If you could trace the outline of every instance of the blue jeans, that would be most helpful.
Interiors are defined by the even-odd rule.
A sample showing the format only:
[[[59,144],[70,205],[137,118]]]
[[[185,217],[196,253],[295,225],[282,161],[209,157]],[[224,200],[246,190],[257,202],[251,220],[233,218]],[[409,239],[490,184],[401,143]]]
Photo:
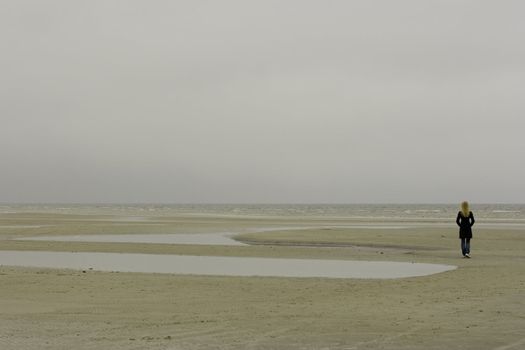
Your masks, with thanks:
[[[470,238],[461,238],[461,247],[462,253],[463,255],[468,254],[470,254]]]

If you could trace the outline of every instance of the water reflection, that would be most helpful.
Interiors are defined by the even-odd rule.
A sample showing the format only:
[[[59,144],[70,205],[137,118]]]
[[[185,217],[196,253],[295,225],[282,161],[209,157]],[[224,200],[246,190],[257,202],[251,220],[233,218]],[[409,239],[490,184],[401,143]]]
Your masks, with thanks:
[[[45,236],[22,238],[16,240],[60,241],[73,242],[102,242],[106,243],[110,242],[119,243],[147,243],[170,244],[186,244],[209,245],[227,245],[234,246],[247,245],[230,238],[228,234],[209,233],[203,234],[115,234],[93,235],[79,235],[57,236]]]
[[[354,278],[377,279],[387,279],[411,277],[430,275],[455,269],[455,266],[433,264],[394,262],[295,259],[195,256],[115,253],[88,253],[13,251],[0,251],[0,265],[86,270],[153,273],[228,276],[254,276],[299,277]]]
[[[16,240],[58,241],[73,242],[128,243],[146,243],[169,244],[181,244],[214,245],[243,246],[248,245],[233,239],[231,236],[243,233],[242,231],[228,233],[210,232],[206,233],[184,234],[180,233],[176,234],[107,234],[81,235],[43,236],[34,237],[16,238]],[[377,225],[339,225],[337,226],[298,226],[263,228],[255,228],[244,231],[247,232],[256,232],[261,233],[265,232],[310,229],[339,228],[378,229],[386,229],[391,230],[407,228],[407,226]]]

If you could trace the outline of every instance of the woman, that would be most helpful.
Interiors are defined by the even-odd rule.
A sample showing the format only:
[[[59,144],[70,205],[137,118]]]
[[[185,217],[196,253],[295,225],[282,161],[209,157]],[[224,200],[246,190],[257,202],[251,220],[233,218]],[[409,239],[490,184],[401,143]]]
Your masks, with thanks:
[[[469,209],[469,202],[465,201],[461,203],[461,210],[458,212],[456,220],[457,225],[460,227],[459,232],[459,237],[461,240],[461,248],[463,256],[470,259],[470,241],[472,237],[472,231],[471,227],[474,225],[475,221],[473,213]]]

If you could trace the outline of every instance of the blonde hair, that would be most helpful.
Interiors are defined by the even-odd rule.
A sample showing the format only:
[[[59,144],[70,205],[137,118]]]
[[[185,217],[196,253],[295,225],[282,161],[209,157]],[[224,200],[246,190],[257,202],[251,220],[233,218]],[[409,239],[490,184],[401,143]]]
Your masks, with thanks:
[[[461,211],[464,217],[468,217],[470,212],[469,207],[469,203],[467,201],[463,201],[461,204]]]

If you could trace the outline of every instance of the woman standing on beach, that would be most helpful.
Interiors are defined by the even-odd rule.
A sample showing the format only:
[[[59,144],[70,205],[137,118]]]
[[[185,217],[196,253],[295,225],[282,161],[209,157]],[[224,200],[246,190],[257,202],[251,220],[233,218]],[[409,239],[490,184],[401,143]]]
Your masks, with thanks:
[[[463,256],[470,259],[470,241],[472,237],[472,226],[474,225],[475,221],[473,213],[469,209],[469,202],[465,201],[461,203],[461,210],[458,212],[456,220],[457,225],[460,227],[459,232],[459,237],[461,240],[461,248]]]

